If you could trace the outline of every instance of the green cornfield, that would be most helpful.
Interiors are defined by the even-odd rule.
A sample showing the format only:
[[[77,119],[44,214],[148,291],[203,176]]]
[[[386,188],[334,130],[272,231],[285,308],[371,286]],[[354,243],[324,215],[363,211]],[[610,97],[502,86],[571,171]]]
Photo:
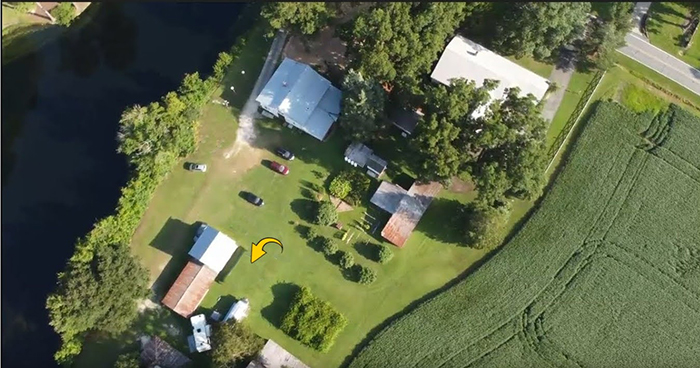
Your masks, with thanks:
[[[422,304],[381,331],[364,347],[350,364],[351,368],[372,367],[700,367],[700,119],[674,105],[656,117],[651,114],[637,114],[614,102],[599,102],[595,106],[563,169],[529,221],[494,257],[458,284]]]

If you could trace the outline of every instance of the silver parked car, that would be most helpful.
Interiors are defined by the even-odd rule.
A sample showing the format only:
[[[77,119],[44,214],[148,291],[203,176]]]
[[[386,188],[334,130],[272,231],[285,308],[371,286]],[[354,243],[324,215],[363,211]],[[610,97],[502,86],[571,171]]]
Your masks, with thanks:
[[[206,164],[194,163],[189,163],[188,166],[188,170],[193,171],[206,172],[207,168],[207,166]]]

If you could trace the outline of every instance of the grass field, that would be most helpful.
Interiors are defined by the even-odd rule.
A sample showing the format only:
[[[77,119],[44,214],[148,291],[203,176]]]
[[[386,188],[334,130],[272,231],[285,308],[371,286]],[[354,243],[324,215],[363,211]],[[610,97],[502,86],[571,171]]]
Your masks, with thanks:
[[[516,58],[512,56],[507,56],[506,58],[527,69],[537,74],[546,79],[548,79],[550,75],[554,68],[554,65],[541,62],[535,60],[531,57]]]
[[[700,115],[700,97],[671,81],[644,67],[623,55],[618,55],[619,63],[607,71],[606,75],[594,96],[594,100],[603,99],[611,99],[622,103],[633,110],[638,111],[648,110],[659,111],[670,103],[681,105],[694,113]]]
[[[659,131],[643,149],[641,133],[650,125],[651,114],[640,116],[615,103],[599,102],[581,136],[576,142],[569,160],[537,211],[513,240],[478,270],[456,286],[428,301],[383,331],[352,362],[351,367],[391,366],[396,367],[434,366],[466,367],[507,366],[531,367],[552,366],[692,366],[700,353],[700,235],[697,231],[700,215],[696,205],[700,200],[700,156],[695,148],[700,137],[700,120],[686,112],[674,109],[671,123],[655,124],[654,131]]]
[[[651,43],[656,46],[677,57],[696,68],[700,68],[700,32],[696,32],[689,48],[685,51],[681,46],[681,41],[683,33],[683,26],[688,22],[687,18],[689,14],[688,10],[682,3],[666,2],[652,2],[649,11],[650,16],[647,22],[647,32]]]

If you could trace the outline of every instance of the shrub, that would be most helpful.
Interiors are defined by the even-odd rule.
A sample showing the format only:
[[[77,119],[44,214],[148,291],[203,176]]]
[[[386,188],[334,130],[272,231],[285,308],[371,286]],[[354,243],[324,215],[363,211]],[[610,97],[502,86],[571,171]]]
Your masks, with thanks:
[[[254,334],[245,324],[231,320],[227,322],[220,324],[215,327],[214,335],[212,339],[213,345],[211,356],[213,367],[218,368],[231,367],[238,361],[246,357],[253,355],[262,348],[264,344],[264,340],[260,337]]]
[[[116,361],[113,368],[138,368],[140,367],[138,354],[134,353],[126,353],[118,356]]]
[[[319,235],[317,231],[314,228],[310,227],[308,229],[307,227],[306,233],[305,235],[307,240],[311,241],[318,237]]]
[[[381,264],[385,264],[387,263],[393,258],[394,254],[391,250],[387,245],[379,244],[381,245],[377,245],[377,261]]]
[[[331,225],[337,222],[338,216],[335,206],[331,202],[327,201],[321,201],[317,207],[317,211],[315,219],[315,223],[320,225],[327,226]]]
[[[57,23],[64,26],[69,26],[70,24],[76,16],[76,10],[71,2],[61,2],[50,11],[51,15],[55,18]]]
[[[468,245],[473,248],[478,249],[490,248],[496,246],[502,242],[505,236],[505,228],[510,212],[510,208],[508,204],[498,207],[494,207],[478,202],[472,202],[467,207],[467,216],[468,222],[465,228],[466,232],[465,236]]]
[[[348,202],[353,205],[359,204],[367,193],[371,184],[371,179],[362,172],[357,170],[347,170],[342,173],[350,181],[352,190],[344,199]]]
[[[376,281],[377,276],[375,271],[365,266],[358,265],[356,266],[357,278],[357,282],[364,285],[368,285]]]
[[[343,330],[347,323],[346,318],[332,307],[329,303],[321,300],[311,294],[310,290],[306,287],[302,287],[295,295],[289,309],[282,320],[281,329],[291,337],[317,350],[324,352],[329,350],[338,334]]]
[[[338,250],[338,246],[334,243],[332,239],[324,237],[321,244],[321,249],[324,254],[328,256],[335,254]]]
[[[11,4],[17,12],[25,13],[29,12],[35,9],[37,5],[36,4],[35,2],[11,2],[8,4]]]
[[[340,267],[344,269],[348,269],[352,267],[354,264],[354,258],[352,254],[346,251],[341,251],[338,252],[340,253],[339,262]]]
[[[213,68],[213,74],[214,78],[218,80],[222,80],[225,75],[227,69],[231,63],[233,59],[230,53],[224,52],[220,52]]]
[[[329,193],[335,197],[343,199],[351,192],[352,188],[350,181],[345,177],[341,175],[337,175],[331,182],[329,186]]]

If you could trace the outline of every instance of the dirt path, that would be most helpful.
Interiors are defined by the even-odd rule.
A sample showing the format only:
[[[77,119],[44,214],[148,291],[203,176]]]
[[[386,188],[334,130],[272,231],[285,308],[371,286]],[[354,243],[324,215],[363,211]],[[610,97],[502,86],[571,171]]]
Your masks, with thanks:
[[[278,31],[269,51],[263,67],[247,101],[242,110],[238,120],[239,124],[236,140],[231,148],[225,152],[224,157],[228,159],[233,156],[237,155],[242,148],[252,148],[252,144],[256,137],[254,122],[257,114],[258,104],[255,100],[265,84],[273,74],[276,62],[281,53],[287,37],[287,33],[283,31]]]

